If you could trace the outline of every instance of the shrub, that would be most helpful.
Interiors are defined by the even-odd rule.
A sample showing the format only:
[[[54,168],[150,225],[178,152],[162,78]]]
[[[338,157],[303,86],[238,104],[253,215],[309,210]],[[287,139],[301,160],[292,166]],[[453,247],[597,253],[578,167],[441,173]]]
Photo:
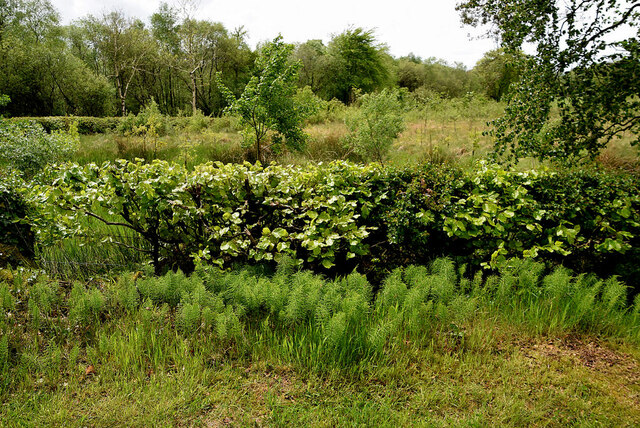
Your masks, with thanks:
[[[31,177],[41,170],[45,165],[66,160],[76,151],[79,140],[76,126],[72,125],[69,131],[54,131],[49,134],[38,124],[30,122],[18,122],[0,121],[0,165],[7,166],[27,177]]]
[[[10,263],[18,263],[22,261],[24,257],[29,258],[33,257],[34,253],[35,238],[30,224],[25,220],[30,210],[28,205],[19,189],[24,185],[19,178],[11,174],[4,175],[0,170],[0,266],[5,266]]]
[[[160,111],[156,102],[152,99],[149,104],[142,108],[139,113],[135,116],[131,114],[122,119],[117,129],[122,135],[130,135],[141,136],[149,138],[154,138],[160,136],[165,136],[169,131],[169,121]]]
[[[402,107],[397,90],[389,90],[385,89],[379,93],[364,94],[360,99],[361,107],[346,118],[346,123],[350,133],[345,140],[352,150],[366,160],[374,160],[383,164],[394,140],[405,127],[402,112]]]
[[[389,269],[413,261],[425,263],[441,255],[494,269],[513,257],[541,259],[581,269],[586,265],[602,275],[620,273],[626,281],[637,283],[640,200],[638,179],[599,174],[556,172],[513,172],[486,165],[468,173],[446,166],[427,165],[417,168],[395,169],[338,162],[310,167],[204,164],[189,172],[183,166],[157,161],[149,164],[120,161],[113,164],[64,167],[52,177],[56,185],[34,189],[43,221],[38,219],[43,240],[48,236],[47,217],[52,228],[70,236],[82,232],[77,217],[85,213],[108,224],[112,221],[131,229],[146,241],[149,256],[158,272],[171,267],[192,271],[194,260],[229,266],[234,262],[273,263],[289,256],[297,265],[334,273],[346,273],[358,266],[381,277]],[[112,213],[110,219],[102,218],[99,209]]]
[[[46,132],[50,133],[54,131],[68,131],[73,124],[77,124],[77,130],[80,135],[91,134],[95,134],[111,132],[116,130],[122,121],[123,117],[98,117],[76,116],[54,116],[52,117],[19,117],[8,119],[11,123],[17,123],[34,122],[40,124]]]

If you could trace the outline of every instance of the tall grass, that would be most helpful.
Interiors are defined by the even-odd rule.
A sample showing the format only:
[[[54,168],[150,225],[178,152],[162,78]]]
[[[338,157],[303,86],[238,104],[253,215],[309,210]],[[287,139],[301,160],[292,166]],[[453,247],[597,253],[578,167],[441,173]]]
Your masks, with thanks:
[[[619,338],[634,344],[640,343],[640,296],[628,306],[626,287],[615,278],[603,280],[587,275],[573,275],[563,267],[545,275],[544,266],[528,261],[515,261],[498,274],[483,280],[481,273],[469,278],[448,259],[439,259],[429,267],[413,266],[392,271],[376,294],[365,277],[356,273],[330,281],[307,272],[294,272],[284,263],[274,275],[266,276],[247,269],[231,272],[203,269],[189,277],[179,272],[159,277],[124,274],[110,281],[62,283],[22,269],[0,283],[0,371],[3,375],[0,389],[31,388],[38,379],[52,386],[75,371],[79,362],[136,377],[151,371],[168,370],[190,364],[192,371],[217,359],[254,358],[290,364],[315,373],[365,374],[381,367],[410,361],[407,344],[429,349],[486,349],[492,347],[492,324],[509,324],[535,335],[580,333]]]
[[[85,281],[96,275],[103,274],[112,271],[136,270],[145,259],[145,254],[137,250],[145,245],[136,232],[124,227],[110,227],[99,221],[85,216],[79,218],[79,227],[87,233],[70,238],[64,238],[51,245],[40,245],[36,247],[36,256],[37,264],[51,276],[60,279],[68,281],[78,280]],[[99,215],[111,218],[105,210],[99,210]]]

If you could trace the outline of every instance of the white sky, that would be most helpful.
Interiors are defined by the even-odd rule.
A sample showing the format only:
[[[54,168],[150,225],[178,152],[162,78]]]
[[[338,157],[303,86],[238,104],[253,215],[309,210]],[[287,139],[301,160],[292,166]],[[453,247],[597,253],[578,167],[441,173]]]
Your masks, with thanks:
[[[196,17],[222,23],[229,31],[243,25],[248,32],[249,42],[254,47],[257,42],[272,39],[280,32],[287,43],[302,42],[311,39],[322,39],[326,44],[332,35],[340,33],[351,26],[374,30],[378,41],[387,45],[391,54],[396,57],[412,53],[423,58],[436,57],[452,62],[462,62],[470,69],[489,50],[496,48],[495,41],[482,38],[478,39],[479,31],[468,27],[462,28],[455,5],[460,0],[324,0],[309,2],[301,0],[200,0],[200,6]],[[51,0],[61,15],[62,20],[65,24],[89,14],[97,15],[115,9],[122,10],[128,15],[147,20],[159,7],[161,0]],[[169,0],[168,4],[175,4],[175,0]],[[471,40],[469,32],[475,37]]]

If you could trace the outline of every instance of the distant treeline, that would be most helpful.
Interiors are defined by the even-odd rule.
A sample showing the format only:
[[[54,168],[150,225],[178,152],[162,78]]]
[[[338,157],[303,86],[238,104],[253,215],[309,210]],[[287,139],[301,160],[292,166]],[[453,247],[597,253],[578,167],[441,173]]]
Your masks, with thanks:
[[[41,116],[62,115],[111,116],[137,112],[153,98],[163,114],[190,114],[197,109],[208,115],[220,115],[227,104],[218,87],[219,81],[237,94],[241,93],[251,74],[259,46],[254,51],[247,45],[247,31],[242,27],[230,31],[221,23],[195,19],[196,11],[185,2],[178,9],[165,3],[146,21],[115,11],[98,16],[89,15],[66,26],[60,24],[60,15],[48,0],[0,0],[0,94],[8,95],[11,100],[0,113],[6,116]],[[354,100],[356,94],[396,86],[454,97],[470,92],[480,93],[499,101],[518,74],[511,58],[499,50],[490,52],[470,71],[461,63],[452,64],[435,58],[423,59],[412,55],[393,59],[384,44],[378,43],[372,30],[350,28],[331,38],[326,46],[321,40],[311,40],[296,45],[291,58],[302,63],[299,79],[299,87],[308,86],[320,97],[326,100],[336,99],[347,104]]]

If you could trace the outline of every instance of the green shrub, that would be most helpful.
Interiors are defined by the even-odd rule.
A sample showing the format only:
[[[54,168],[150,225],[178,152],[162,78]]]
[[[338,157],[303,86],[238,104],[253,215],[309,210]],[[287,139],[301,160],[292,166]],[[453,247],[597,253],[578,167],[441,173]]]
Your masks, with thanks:
[[[35,237],[32,231],[32,226],[25,220],[29,213],[30,209],[20,189],[25,184],[17,177],[9,173],[5,176],[0,169],[0,267],[21,262],[25,258],[31,258],[34,254]]]
[[[135,116],[131,114],[121,120],[117,129],[122,135],[133,135],[151,138],[167,135],[170,129],[169,120],[161,113],[157,104],[153,99],[151,102],[141,109],[139,113]]]
[[[76,126],[72,125],[69,131],[54,131],[49,134],[38,124],[29,122],[12,122],[0,120],[0,166],[5,166],[26,177],[30,178],[42,169],[48,164],[65,161],[76,151],[79,141]]]
[[[346,139],[348,146],[364,159],[368,161],[372,160],[383,163],[395,139],[405,128],[403,113],[398,91],[385,89],[377,94],[373,93],[363,95],[360,100],[362,106],[347,117],[346,122],[350,132]]]
[[[106,301],[102,293],[96,288],[87,289],[82,283],[76,282],[73,287],[69,297],[69,318],[72,322],[82,326],[89,326],[96,323],[105,308]]]
[[[78,133],[82,135],[93,134],[99,134],[111,132],[116,130],[122,121],[123,117],[101,117],[79,116],[54,116],[52,117],[19,117],[8,119],[13,123],[29,123],[31,122],[40,124],[46,132],[50,133],[54,131],[69,131],[72,125],[76,123]]]
[[[585,266],[603,276],[617,273],[632,286],[637,284],[640,230],[640,190],[637,179],[601,174],[582,174],[577,180],[574,173],[540,171],[516,172],[482,164],[474,171],[466,173],[443,164],[401,169],[354,165],[344,162],[302,167],[203,164],[188,172],[183,166],[157,161],[149,164],[120,161],[113,164],[63,167],[52,176],[56,185],[36,188],[33,195],[39,202],[39,212],[55,233],[70,236],[91,231],[81,229],[78,217],[84,213],[99,217],[106,211],[146,242],[144,248],[158,272],[171,267],[191,271],[195,262],[209,262],[229,267],[233,262],[274,264],[287,256],[297,265],[332,273],[348,273],[359,264],[379,279],[392,268],[413,261],[424,263],[442,255],[494,270],[513,256],[544,260],[583,270]],[[41,218],[38,222],[41,240],[52,236]]]

